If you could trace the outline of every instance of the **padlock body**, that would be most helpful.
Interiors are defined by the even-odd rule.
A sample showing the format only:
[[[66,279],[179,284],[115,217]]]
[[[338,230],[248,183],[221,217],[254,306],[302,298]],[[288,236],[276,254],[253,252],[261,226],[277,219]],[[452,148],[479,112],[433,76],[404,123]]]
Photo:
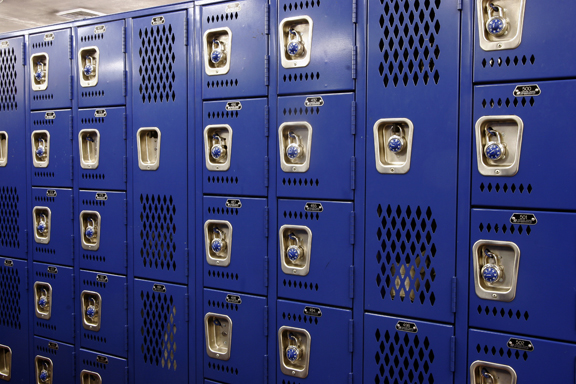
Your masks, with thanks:
[[[289,259],[294,262],[302,257],[303,257],[303,252],[304,254],[302,247],[297,245],[292,245],[288,247],[286,254]]]
[[[301,56],[304,50],[304,47],[302,43],[297,41],[290,41],[287,47],[287,51],[290,56],[295,57]]]
[[[213,241],[212,239],[211,245],[212,251],[218,254],[224,252],[226,249],[226,244],[225,240],[219,239],[214,239]]]
[[[484,152],[486,156],[488,159],[496,161],[497,160],[501,160],[505,158],[505,149],[503,145],[498,143],[493,142],[489,142],[485,147]]]
[[[502,17],[498,16],[494,16],[489,19],[486,24],[486,28],[489,33],[494,36],[501,36],[505,34],[507,29],[507,20]]]
[[[501,279],[502,275],[502,270],[498,265],[492,264],[487,264],[482,268],[481,273],[482,277],[486,282],[491,284],[497,282]]]
[[[286,350],[286,356],[289,361],[293,362],[299,359],[300,352],[298,348],[299,347],[294,346],[290,345],[292,346],[288,346]]]
[[[292,144],[289,144],[286,150],[286,154],[288,158],[288,159],[292,160],[296,159],[302,155],[302,146],[294,143],[290,143]]]
[[[226,149],[220,144],[216,144],[214,145],[213,145],[210,152],[213,159],[214,159],[218,161],[222,161],[225,159],[226,153]]]
[[[398,153],[402,151],[404,147],[404,139],[400,136],[394,135],[389,138],[387,145],[389,150],[394,153]]]

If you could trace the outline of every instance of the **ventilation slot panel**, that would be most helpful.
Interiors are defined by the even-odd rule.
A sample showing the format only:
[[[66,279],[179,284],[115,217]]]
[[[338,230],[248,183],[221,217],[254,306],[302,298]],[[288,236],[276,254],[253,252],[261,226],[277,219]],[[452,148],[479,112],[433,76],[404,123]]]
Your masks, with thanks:
[[[177,249],[174,237],[177,230],[176,223],[176,208],[172,196],[162,195],[140,195],[141,211],[139,217],[142,228],[139,235],[139,239],[141,243],[139,252],[144,266],[146,268],[170,271],[176,271],[177,267],[175,257]]]
[[[16,99],[18,95],[18,89],[16,84],[17,78],[17,58],[13,47],[10,48],[0,49],[0,112],[18,110],[18,105]]]
[[[20,232],[20,228],[19,195],[16,187],[0,187],[0,246],[5,248],[20,249],[20,240],[19,236]]]

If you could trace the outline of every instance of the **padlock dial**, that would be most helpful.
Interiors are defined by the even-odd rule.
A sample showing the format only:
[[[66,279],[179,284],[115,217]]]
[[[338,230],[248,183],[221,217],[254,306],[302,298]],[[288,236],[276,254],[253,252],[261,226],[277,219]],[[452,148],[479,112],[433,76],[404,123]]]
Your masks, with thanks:
[[[36,80],[39,82],[43,80],[44,76],[44,72],[40,69],[39,68],[35,75]]]
[[[393,152],[396,153],[400,152],[403,148],[403,143],[400,138],[396,137],[392,137],[388,142],[388,149]]]
[[[287,347],[286,352],[286,358],[292,363],[298,360],[300,356],[300,351],[298,347],[293,345],[291,345]]]
[[[48,372],[46,369],[42,369],[39,375],[39,380],[44,383],[45,381],[46,383],[49,377]]]
[[[303,256],[303,251],[302,247],[295,245],[291,245],[288,249],[286,253],[288,258],[293,262],[297,261],[299,259]]]
[[[86,314],[90,319],[94,318],[94,317],[96,313],[96,309],[94,305],[89,305],[86,311]]]
[[[48,304],[48,300],[46,296],[44,296],[44,295],[40,297],[38,301],[38,306],[43,309],[45,309],[46,308]]]
[[[37,229],[38,232],[44,234],[47,228],[47,227],[44,221],[42,221],[38,224]]]
[[[94,69],[92,65],[91,64],[87,64],[84,68],[84,72],[85,76],[89,77],[91,76]]]
[[[485,148],[485,153],[488,158],[495,161],[499,160],[503,157],[504,149],[502,145],[493,143],[488,145]]]
[[[503,34],[505,25],[505,21],[499,18],[499,17],[495,17],[490,19],[487,23],[487,29],[490,34],[497,36]]]
[[[95,232],[93,227],[88,227],[85,232],[85,236],[89,239],[92,239],[93,235],[94,237]]]
[[[483,278],[486,282],[491,284],[496,282],[500,280],[501,276],[501,270],[498,266],[492,265],[490,264],[483,267],[481,272]]]
[[[287,148],[286,152],[287,156],[290,160],[294,160],[301,156],[302,151],[301,150],[301,146],[300,146],[296,144],[292,143]]]
[[[214,252],[218,254],[222,252],[224,247],[225,247],[225,243],[220,239],[214,239],[213,241],[212,239],[211,247],[213,251]]]
[[[215,160],[219,160],[223,154],[223,149],[221,145],[217,144],[213,146],[211,150],[211,155]]]

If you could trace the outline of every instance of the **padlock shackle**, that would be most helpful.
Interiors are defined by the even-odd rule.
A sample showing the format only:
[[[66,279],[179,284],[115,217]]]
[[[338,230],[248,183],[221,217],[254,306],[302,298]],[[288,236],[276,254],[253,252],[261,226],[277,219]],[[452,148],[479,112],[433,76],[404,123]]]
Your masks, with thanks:
[[[297,348],[299,345],[299,340],[292,332],[288,332],[288,339],[293,340],[296,344]]]
[[[484,264],[487,264],[487,260],[492,259],[497,263],[498,257],[499,256],[492,252],[487,248],[485,248],[483,252],[484,254]]]
[[[298,237],[293,233],[291,232],[288,236],[288,238],[296,242],[297,247],[298,246],[300,245],[300,241],[299,237]]]
[[[44,296],[48,296],[48,293],[46,289],[44,288],[42,288],[41,291]]]
[[[214,38],[212,42],[212,48],[213,50],[217,49],[221,49],[223,45],[223,43],[219,40],[215,38]]]
[[[501,143],[501,137],[499,132],[495,130],[491,127],[486,127],[485,131],[486,133],[486,137],[488,140],[489,141],[490,136],[496,136],[496,137],[498,141],[500,145]]]
[[[291,27],[288,32],[290,36],[292,36],[296,38],[300,37],[299,36],[295,29],[292,27]]]
[[[499,6],[493,5],[495,4],[491,2],[487,4],[488,8],[493,10],[495,12],[499,12],[500,8]]]
[[[95,225],[95,220],[94,222],[93,218],[89,217],[87,220],[88,224],[88,228],[87,229],[91,228],[94,229]]]
[[[299,136],[295,134],[291,131],[289,131],[288,134],[288,138],[289,138],[288,142],[290,145],[290,138],[293,138],[295,140],[295,144],[298,145],[300,144],[300,140]]]

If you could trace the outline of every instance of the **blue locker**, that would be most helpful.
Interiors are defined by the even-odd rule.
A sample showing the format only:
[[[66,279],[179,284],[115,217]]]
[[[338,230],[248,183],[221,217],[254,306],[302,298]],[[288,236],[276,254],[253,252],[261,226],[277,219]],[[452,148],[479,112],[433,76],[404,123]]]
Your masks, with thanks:
[[[26,159],[24,155],[26,151],[25,109],[24,98],[25,91],[24,87],[25,69],[22,49],[24,42],[23,36],[9,39],[0,40],[0,181],[0,254],[7,257],[26,258],[25,232],[27,227],[26,201]]]
[[[74,346],[40,337],[34,337],[34,353],[30,358],[28,367],[33,371],[34,377],[34,383],[71,383],[75,382]]]
[[[79,98],[78,104],[79,108],[102,106],[125,105],[126,88],[125,53],[125,32],[124,20],[111,22],[87,26],[78,28],[77,56],[76,83]]]
[[[267,208],[265,199],[212,197],[205,196],[203,213],[204,252],[201,256],[204,260],[204,286],[246,293],[266,295],[267,290],[267,271],[265,267],[267,262]],[[213,251],[217,241],[221,245],[217,252]]]
[[[71,110],[62,110],[60,111],[52,111],[32,112],[30,115],[30,121],[29,142],[31,146],[29,167],[32,178],[32,185],[36,186],[67,187],[72,187],[73,171],[72,128],[72,114]]]
[[[324,382],[337,383],[349,383],[352,367],[352,336],[349,331],[352,320],[352,313],[348,310],[277,300],[277,317],[276,322],[278,327],[279,351],[270,353],[271,357],[276,355],[277,373],[277,382],[303,383],[307,382],[314,383]],[[298,366],[291,366],[285,357],[288,351],[289,356],[294,356],[295,348],[299,350],[296,356],[300,356],[297,362],[303,362]],[[284,374],[281,367],[284,363],[288,367],[290,374]],[[290,337],[298,339],[297,341],[291,341]],[[294,370],[297,374],[291,374]]]
[[[126,281],[126,277],[87,271],[80,271],[80,295],[77,306],[77,311],[80,315],[78,325],[81,332],[81,347],[122,357],[127,357],[128,338],[127,315],[128,286]]]
[[[3,370],[0,374],[0,380],[5,380],[17,383],[29,383],[29,346],[28,342],[29,332],[29,309],[27,289],[27,266],[25,261],[0,258],[0,286],[3,292],[0,296],[0,357],[3,362],[10,362],[7,371]]]
[[[571,254],[576,247],[573,231],[576,213],[531,212],[536,218],[536,225],[511,224],[514,213],[531,213],[527,212],[486,210],[473,210],[471,222],[471,244],[484,240],[476,251],[471,248],[471,259],[478,258],[477,268],[471,263],[469,324],[474,327],[507,332],[514,332],[548,338],[576,342],[576,331],[573,326],[576,309],[576,304],[571,296],[562,293],[571,292],[576,289],[576,284],[571,277],[571,271],[576,271],[576,259],[566,256]],[[491,284],[484,284],[482,269],[488,264],[499,266],[503,275],[500,280]],[[517,256],[504,247],[511,246],[499,242],[511,242],[519,248]],[[554,281],[553,292],[542,289],[541,282]],[[546,255],[545,261],[548,265],[562,268],[563,273],[558,274],[556,268],[544,269],[542,255]],[[484,258],[484,252],[486,248],[497,256],[497,260]],[[519,266],[515,267],[512,261],[515,257],[519,257]],[[515,293],[515,297],[505,295],[510,290]],[[549,326],[551,319],[560,320],[554,322],[554,326]],[[475,293],[481,287],[483,291]],[[483,297],[485,291],[489,297]]]
[[[63,29],[29,36],[29,42],[28,59],[29,63],[30,105],[31,110],[47,109],[70,108],[73,95],[73,78],[71,70],[71,63],[73,51],[72,42],[72,37],[70,29]]]
[[[135,378],[137,382],[185,382],[188,378],[188,296],[187,287],[142,280],[134,280],[134,325],[135,329],[133,342],[135,350],[134,361],[136,373]]]
[[[80,268],[120,274],[125,274],[127,265],[127,210],[126,193],[122,192],[98,191],[78,191],[79,209],[77,219],[78,234],[77,238],[80,263]]]
[[[33,237],[33,260],[38,261],[63,265],[72,266],[74,257],[73,232],[73,191],[70,189],[64,189],[56,188],[52,189],[40,188],[32,188],[32,203],[29,215],[31,222],[30,231]]]
[[[34,320],[34,334],[40,336],[68,343],[73,343],[75,335],[74,330],[74,314],[75,310],[74,299],[74,274],[72,268],[38,263],[34,262],[33,288],[31,296],[35,313]]]
[[[355,106],[353,93],[336,95],[318,95],[310,97],[302,96],[283,97],[278,99],[278,161],[277,194],[282,197],[319,198],[349,200],[353,199],[355,161],[354,156],[354,141],[355,119],[352,114]],[[295,153],[290,152],[295,145],[300,147]]]
[[[472,150],[472,205],[576,210],[576,165],[572,158],[573,148],[572,143],[576,136],[570,128],[576,116],[576,110],[563,100],[569,100],[576,89],[576,80],[538,83],[542,94],[534,97],[514,97],[517,84],[481,86],[475,88],[474,103],[475,140]],[[506,146],[505,158],[490,162],[485,153],[486,147],[496,140],[492,135],[486,136],[486,130],[490,128],[499,133],[501,140]],[[546,137],[544,126],[554,130],[554,139],[549,157],[545,158],[539,155],[543,141]],[[504,173],[509,169],[517,171],[516,173]],[[521,123],[515,122],[513,118],[519,118]]]
[[[369,0],[368,5],[368,65],[366,177],[366,225],[365,304],[367,310],[397,315],[448,322],[453,322],[451,285],[455,272],[455,235],[457,176],[459,25],[460,13],[450,2],[406,2],[393,4],[376,0]],[[393,144],[404,139],[401,151]],[[404,134],[395,130],[399,126],[403,128]]]
[[[126,190],[127,173],[126,166],[127,162],[126,153],[126,117],[125,108],[121,107],[113,108],[97,108],[78,111],[78,122],[75,126],[74,139],[74,146],[76,174],[80,189]]]
[[[472,374],[469,380],[470,384],[481,384],[479,376],[484,368],[494,377],[503,383],[512,383],[508,380],[514,375],[517,379],[513,382],[524,383],[570,383],[574,381],[576,350],[576,345],[552,341],[532,338],[510,334],[504,334],[475,330],[470,330],[468,344],[469,375]],[[546,367],[551,369],[540,369]]]
[[[336,306],[351,307],[353,295],[351,288],[353,284],[353,232],[350,226],[353,215],[353,204],[348,202],[312,202],[301,200],[278,200],[278,234],[279,239],[278,262],[278,297]]]
[[[136,242],[134,252],[135,276],[182,283],[187,283],[187,149],[190,145],[187,135],[187,51],[184,39],[186,11],[133,19],[133,66],[132,71],[134,112],[133,123],[135,138],[133,153],[134,158],[133,187],[138,193],[134,197],[134,237]]]
[[[268,3],[263,0],[246,0],[238,2],[227,2],[216,4],[208,4],[197,8],[200,13],[202,22],[202,28],[199,34],[201,38],[202,84],[202,99],[260,96],[266,96],[269,81],[268,44]]]
[[[233,195],[266,196],[268,183],[267,166],[268,156],[267,149],[268,107],[266,99],[252,99],[254,100],[204,102],[204,110],[203,119],[204,127],[202,139],[204,147],[203,192],[207,194]]]
[[[267,325],[264,320],[267,308],[266,303],[266,298],[205,289],[204,294],[204,349],[204,377],[227,383],[262,383],[266,381],[266,363],[268,356],[266,347],[267,341]],[[221,335],[226,332],[226,336]]]
[[[574,51],[565,47],[575,46],[576,38],[573,34],[565,32],[571,29],[576,10],[576,4],[559,0],[514,1],[508,0],[501,0],[494,3],[497,7],[501,6],[506,9],[504,17],[509,19],[508,33],[503,36],[495,36],[487,32],[486,26],[489,16],[487,10],[488,0],[475,0],[474,5],[476,13],[474,23],[475,44],[474,61],[474,82],[490,82],[535,79],[536,78],[559,78],[576,76],[576,72],[571,63],[576,59]],[[540,27],[544,24],[545,28]]]
[[[128,364],[126,360],[117,357],[101,354],[83,349],[79,350],[77,368],[76,374],[82,384],[87,383],[91,383],[100,384],[104,383],[119,384],[128,384]]]
[[[356,76],[356,54],[355,27],[356,19],[355,8],[356,4],[352,1],[327,2],[316,0],[305,2],[294,0],[278,0],[278,42],[272,42],[278,45],[278,94],[342,91],[354,89],[354,80]]]
[[[453,383],[453,370],[451,359],[451,345],[454,331],[453,326],[370,314],[365,314],[364,339],[364,383],[439,383],[446,384]]]

